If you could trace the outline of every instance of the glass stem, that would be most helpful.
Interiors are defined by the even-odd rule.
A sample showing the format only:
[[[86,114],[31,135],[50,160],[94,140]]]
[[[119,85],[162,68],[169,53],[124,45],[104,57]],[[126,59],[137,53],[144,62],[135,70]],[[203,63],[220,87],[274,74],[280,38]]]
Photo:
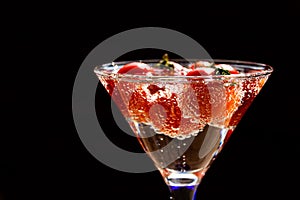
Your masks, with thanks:
[[[196,193],[198,185],[193,185],[195,186],[169,186],[170,192],[171,192],[171,196],[170,199],[173,200],[195,200]]]

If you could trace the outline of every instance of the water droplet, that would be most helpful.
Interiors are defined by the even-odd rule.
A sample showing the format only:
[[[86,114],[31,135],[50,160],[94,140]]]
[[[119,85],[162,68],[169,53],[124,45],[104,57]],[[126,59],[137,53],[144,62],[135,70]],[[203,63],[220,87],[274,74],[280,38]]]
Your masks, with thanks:
[[[197,136],[198,135],[198,131],[196,134],[196,132],[191,134],[193,135],[191,136]]]
[[[190,166],[186,164],[180,163],[175,166],[178,171],[185,171],[190,170]]]

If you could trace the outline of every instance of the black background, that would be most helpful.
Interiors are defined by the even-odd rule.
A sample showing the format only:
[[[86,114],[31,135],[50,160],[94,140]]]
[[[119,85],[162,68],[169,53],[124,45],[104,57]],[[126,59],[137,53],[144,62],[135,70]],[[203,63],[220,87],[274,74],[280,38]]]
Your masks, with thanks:
[[[94,158],[85,148],[79,138],[74,125],[72,113],[72,90],[77,71],[88,53],[104,40],[120,32],[133,28],[149,26],[170,28],[184,33],[197,41],[215,58],[247,60],[269,64],[275,68],[269,80],[240,123],[232,137],[210,169],[198,189],[197,199],[217,199],[224,198],[239,199],[284,197],[288,199],[297,195],[297,182],[299,178],[299,122],[299,66],[298,61],[299,33],[298,29],[300,4],[292,1],[273,3],[256,3],[252,1],[236,3],[226,1],[222,3],[203,3],[195,4],[184,2],[170,4],[143,2],[135,8],[129,3],[122,5],[118,3],[94,5],[28,5],[17,4],[7,8],[9,14],[3,16],[2,33],[2,47],[3,63],[1,67],[1,98],[0,167],[0,200],[21,199],[108,199],[103,195],[108,195],[110,199],[168,199],[168,189],[157,171],[141,174],[134,174],[117,171],[106,166]],[[141,150],[136,141],[122,136],[122,132],[115,127],[108,108],[99,111],[99,121],[112,129],[114,136],[109,138],[116,144],[137,152]],[[107,94],[99,87],[98,96],[101,103],[110,103]]]

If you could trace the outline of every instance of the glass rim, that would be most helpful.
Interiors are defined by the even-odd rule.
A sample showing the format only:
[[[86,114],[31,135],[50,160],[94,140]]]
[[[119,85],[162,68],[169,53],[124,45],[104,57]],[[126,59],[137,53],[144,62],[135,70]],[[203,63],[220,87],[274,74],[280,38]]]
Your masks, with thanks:
[[[271,74],[274,70],[272,66],[270,65],[258,62],[240,60],[224,59],[184,59],[178,58],[180,59],[175,59],[169,60],[178,63],[185,63],[190,64],[195,63],[201,61],[206,62],[210,62],[218,64],[226,64],[239,67],[240,68],[258,70],[260,71],[243,73],[241,74],[219,75],[197,75],[197,76],[171,75],[167,76],[163,75],[154,75],[150,76],[145,74],[146,75],[124,74],[118,74],[114,72],[108,72],[103,68],[106,66],[114,66],[123,65],[132,62],[141,62],[147,64],[155,64],[162,60],[160,59],[130,60],[124,61],[120,61],[105,63],[94,67],[94,74],[101,76],[109,76],[113,75],[117,78],[124,79],[132,79],[151,80],[162,79],[166,80],[173,79],[187,79],[185,78],[194,79],[206,79],[239,78],[245,78],[262,76]]]

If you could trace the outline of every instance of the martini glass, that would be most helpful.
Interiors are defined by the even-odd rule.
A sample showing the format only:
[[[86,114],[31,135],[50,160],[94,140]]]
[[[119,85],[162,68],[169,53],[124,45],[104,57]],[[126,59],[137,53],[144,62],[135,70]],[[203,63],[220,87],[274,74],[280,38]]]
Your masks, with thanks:
[[[160,60],[143,60],[139,61],[151,67],[151,72],[120,74],[116,72],[130,61],[109,63],[97,66],[94,70],[100,81],[112,98],[131,127],[143,149],[149,156],[160,173],[170,191],[171,199],[182,200],[194,200],[197,188],[205,174],[245,113],[266,82],[273,70],[271,66],[265,64],[233,60],[216,60],[178,59],[173,61],[185,68],[179,71],[157,67]],[[231,75],[221,73],[209,75],[186,76],[185,70],[197,66],[203,67],[220,66],[230,66],[239,72]]]

